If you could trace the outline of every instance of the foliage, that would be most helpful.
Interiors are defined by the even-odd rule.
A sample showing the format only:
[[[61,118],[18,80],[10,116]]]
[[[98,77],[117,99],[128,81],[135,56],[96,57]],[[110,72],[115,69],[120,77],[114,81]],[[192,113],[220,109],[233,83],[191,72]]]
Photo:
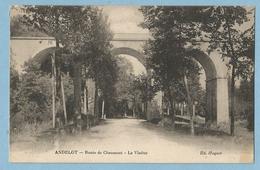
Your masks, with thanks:
[[[146,102],[151,101],[155,94],[155,90],[153,85],[151,84],[152,82],[152,78],[146,75],[142,74],[140,75],[135,77],[135,78],[132,84],[131,85],[131,90],[135,96],[135,94],[139,94],[140,101],[142,102]]]
[[[238,87],[236,90],[236,112],[237,116],[239,116],[239,118],[246,119],[247,119],[247,128],[250,130],[254,130],[254,79],[252,76],[249,80],[245,79],[247,80],[243,79],[240,83],[239,89]]]
[[[184,74],[187,74],[188,71],[193,72],[197,72],[201,69],[194,62],[191,56],[187,55],[184,46],[187,41],[200,35],[200,32],[196,29],[197,25],[192,22],[189,22],[189,14],[193,11],[191,8],[183,7],[162,7],[143,7],[140,9],[143,13],[145,18],[142,26],[149,29],[153,36],[153,40],[150,40],[145,50],[146,55],[151,57],[149,59],[150,66],[154,72],[155,83],[161,86],[160,88],[164,89],[168,88],[173,81],[177,81],[182,80]],[[187,17],[187,20],[182,19]]]
[[[49,122],[51,118],[51,107],[52,103],[51,98],[51,81],[50,74],[45,72],[41,70],[40,63],[32,59],[24,63],[24,68],[23,72],[19,75],[15,69],[11,66],[11,71],[10,78],[11,76],[10,89],[10,109],[10,118],[11,128],[22,126],[25,124],[30,124],[34,123],[38,124],[44,122]],[[63,78],[65,95],[66,100],[68,117],[74,112],[71,109],[73,105],[73,86],[72,79],[65,74]],[[12,72],[16,73],[18,74],[13,74]]]
[[[251,23],[255,21],[250,20],[249,15],[252,15],[253,10],[249,11],[245,8],[240,6],[230,7],[219,6],[217,7],[205,7],[201,9],[201,29],[207,33],[205,37],[209,39],[210,43],[208,50],[211,51],[216,49],[220,49],[223,58],[229,58],[229,65],[235,68],[234,77],[241,76],[245,78],[251,75],[253,71],[254,55],[254,23],[248,29],[243,29],[243,25],[247,24],[250,25],[249,20]]]
[[[90,47],[86,49],[85,53],[91,57],[84,58],[83,63],[86,69],[87,69],[87,73],[85,78],[92,78],[95,82],[96,88],[101,91],[101,99],[105,101],[105,113],[112,113],[114,109],[113,103],[115,100],[115,85],[117,80],[118,74],[118,69],[116,59],[112,56],[111,51],[112,46],[110,42],[112,39],[112,35],[107,18],[103,15],[102,10],[97,9],[92,17],[93,24],[91,25],[91,29],[90,33],[91,39]]]
[[[82,76],[85,78],[91,78],[95,80],[97,84],[97,88],[100,88],[104,94],[110,91],[116,78],[115,71],[114,72],[115,63],[112,58],[110,52],[111,45],[110,41],[112,37],[107,21],[107,18],[104,17],[102,11],[96,7],[86,6],[25,6],[26,15],[24,16],[28,25],[34,26],[35,28],[44,33],[55,38],[56,42],[56,47],[62,47],[62,50],[56,50],[56,61],[57,69],[61,68],[63,63],[68,63],[71,72],[69,73],[73,76],[74,88],[74,99],[75,111],[81,112],[81,86]],[[99,67],[101,66],[107,66],[105,67]],[[83,75],[81,74],[83,69]],[[105,88],[106,86],[111,88]]]
[[[101,92],[101,100],[102,98],[105,102],[105,111],[108,115],[108,113],[113,113],[114,107],[114,103],[116,99],[116,92],[115,85],[117,81],[117,65],[115,59],[111,56],[107,55],[109,56],[104,57],[101,63],[100,64],[102,67],[96,72],[94,80],[96,81],[96,85],[97,85]]]
[[[20,110],[18,108],[18,107],[16,103],[16,99],[20,96],[18,96],[18,91],[20,82],[20,78],[18,72],[15,68],[15,63],[11,54],[10,63],[10,117]]]
[[[25,65],[25,71],[20,77],[20,82],[13,100],[12,100],[10,104],[17,107],[16,111],[11,109],[10,118],[11,120],[11,126],[20,126],[18,125],[12,124],[12,121],[14,117],[18,116],[20,120],[19,124],[21,125],[24,122],[31,123],[35,123],[48,120],[50,119],[51,107],[51,85],[49,75],[42,74],[42,72],[40,71],[35,72],[34,69],[39,68],[39,64],[29,61]],[[11,82],[11,91],[13,91],[13,82]],[[34,68],[31,71],[30,68]],[[30,67],[27,66],[30,65]]]
[[[241,29],[242,25],[249,21],[249,15],[247,9],[239,6],[234,7],[232,6],[227,7],[223,6],[219,6],[217,7],[205,7],[200,11],[202,16],[201,25],[202,30],[208,33],[207,37],[210,39],[209,51],[217,49],[221,49],[220,50],[222,54],[222,58],[228,58],[229,64],[228,66],[231,68],[231,107],[230,111],[231,123],[230,127],[231,135],[234,135],[235,107],[235,78],[240,76],[245,79],[253,75],[254,55],[254,24],[246,30]],[[206,16],[210,16],[207,20]],[[254,12],[254,8],[251,12]]]
[[[121,57],[117,57],[116,60],[117,60],[118,70],[117,69],[118,74],[117,81],[115,85],[116,91],[117,100],[119,101],[122,100],[128,100],[130,101],[131,99],[129,95],[129,92],[131,87],[131,83],[132,83],[134,79],[134,75],[132,74],[133,70],[133,68],[130,62],[126,59]]]
[[[21,15],[15,15],[17,16],[13,16],[10,21],[10,33],[11,37],[23,37],[23,36],[27,37],[31,36],[32,37],[42,37],[47,36],[47,35],[39,31],[32,26],[27,26],[29,25],[25,24],[25,20],[23,16]]]
[[[64,90],[66,105],[66,109],[68,117],[68,120],[71,120],[74,113],[74,94],[73,79],[68,75],[64,74],[62,79],[63,81]]]
[[[198,23],[194,22],[197,12],[197,8],[181,7],[157,6],[155,7],[152,6],[148,7],[142,7],[141,10],[144,16],[144,21],[142,24],[143,27],[148,29],[152,33],[153,39],[149,40],[145,48],[145,53],[148,57],[149,66],[153,71],[154,83],[157,89],[163,90],[165,92],[165,96],[170,104],[172,113],[174,119],[173,106],[173,100],[180,100],[178,101],[187,100],[190,106],[192,101],[187,99],[191,95],[184,85],[184,77],[192,78],[195,75],[199,75],[200,67],[194,60],[192,54],[188,54],[185,48],[185,44],[191,40],[200,36],[201,36]],[[193,93],[199,93],[199,83],[191,84],[197,88],[193,88]]]
[[[123,113],[128,110],[129,112],[132,112],[134,114],[140,114],[142,110],[142,104],[146,103],[152,99],[154,95],[154,90],[152,85],[151,84],[151,78],[147,77],[147,75],[139,75],[137,76],[133,74],[133,68],[130,62],[126,59],[122,57],[117,57],[118,69],[118,77],[117,82],[115,85],[117,103],[116,106],[117,112],[119,112]],[[130,108],[132,110],[130,111],[129,110]]]
[[[164,86],[169,87],[169,85],[173,80],[179,84],[178,78],[185,74],[185,70],[190,70],[190,73],[196,73],[198,69],[192,63],[189,56],[185,53],[185,49],[184,47],[186,43],[193,40],[205,38],[209,40],[209,44],[208,51],[210,52],[217,49],[221,51],[223,59],[228,57],[231,70],[231,135],[234,131],[234,101],[235,77],[240,76],[244,78],[253,74],[254,52],[254,24],[246,30],[240,28],[243,24],[249,21],[248,12],[248,9],[238,6],[214,6],[210,7],[206,6],[188,7],[164,7],[159,6],[155,7],[143,7],[139,10],[143,12],[145,20],[142,26],[149,29],[152,33],[154,40],[150,40],[146,49],[146,54],[151,56],[150,62],[156,74],[160,78],[157,78],[158,84]],[[249,12],[253,13],[254,9]],[[169,89],[167,93],[169,95]]]

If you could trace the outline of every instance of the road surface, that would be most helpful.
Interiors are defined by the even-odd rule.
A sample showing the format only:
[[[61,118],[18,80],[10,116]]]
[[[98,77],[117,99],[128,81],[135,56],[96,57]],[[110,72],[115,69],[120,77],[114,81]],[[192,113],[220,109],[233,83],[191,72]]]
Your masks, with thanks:
[[[212,162],[252,162],[252,142],[238,138],[223,136],[190,136],[189,134],[170,130],[166,130],[153,124],[148,123],[143,120],[133,119],[107,119],[99,125],[77,135],[71,136],[64,136],[57,138],[51,147],[44,147],[47,143],[39,140],[30,147],[31,150],[18,150],[16,145],[12,146],[10,160],[18,162],[101,162],[117,162],[145,163],[149,162],[158,163]],[[41,148],[49,148],[45,150]]]

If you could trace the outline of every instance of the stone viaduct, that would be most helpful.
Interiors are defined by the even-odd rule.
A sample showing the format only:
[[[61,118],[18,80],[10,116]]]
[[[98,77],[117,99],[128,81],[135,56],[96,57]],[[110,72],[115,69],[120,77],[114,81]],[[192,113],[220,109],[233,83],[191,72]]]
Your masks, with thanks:
[[[229,113],[229,105],[228,82],[228,69],[226,65],[226,62],[221,59],[220,54],[217,50],[207,54],[208,41],[198,41],[196,45],[187,45],[187,49],[202,66],[205,71],[206,77],[207,118],[211,122],[215,123],[218,125],[224,124],[228,126],[230,122]],[[50,37],[11,37],[11,54],[16,56],[17,60],[18,70],[21,70],[20,66],[27,60],[34,57],[41,57],[46,55],[50,53],[54,50],[55,46],[55,42],[54,38]],[[119,33],[114,35],[112,42],[113,47],[112,54],[115,55],[126,54],[136,58],[146,67],[145,57],[143,53],[143,44],[151,37],[147,34],[131,33],[125,34],[121,34]]]

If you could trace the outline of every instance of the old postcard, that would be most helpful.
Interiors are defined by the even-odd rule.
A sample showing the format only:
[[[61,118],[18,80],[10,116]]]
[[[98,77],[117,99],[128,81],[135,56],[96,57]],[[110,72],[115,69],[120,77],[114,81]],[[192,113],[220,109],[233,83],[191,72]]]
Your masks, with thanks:
[[[10,71],[9,162],[74,163],[254,163],[254,98],[255,32],[255,6],[101,6],[13,5],[10,9]]]

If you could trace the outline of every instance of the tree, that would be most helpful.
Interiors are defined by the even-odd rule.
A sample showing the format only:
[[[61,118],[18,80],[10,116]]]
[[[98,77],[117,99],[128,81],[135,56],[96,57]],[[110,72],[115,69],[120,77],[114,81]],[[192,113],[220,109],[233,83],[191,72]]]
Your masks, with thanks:
[[[245,119],[247,119],[247,128],[252,131],[253,129],[254,131],[254,77],[252,77],[250,78],[241,80],[239,88],[236,89],[236,104],[239,104],[240,106],[238,109],[236,106],[236,110],[240,109],[239,110],[240,112],[240,116],[243,116],[242,118]],[[242,115],[241,114],[242,111]]]
[[[17,127],[26,123],[30,124],[35,123],[37,124],[43,121],[47,121],[50,119],[51,103],[51,91],[50,80],[49,75],[41,71],[39,63],[32,61],[34,60],[30,60],[24,64],[24,71],[19,77],[19,84],[15,92],[11,94],[11,106],[15,106],[11,108],[10,115],[11,127]],[[13,91],[12,88],[15,84],[12,80],[11,85],[11,92]],[[15,107],[17,109],[11,109]],[[10,75],[13,77],[13,74]]]
[[[16,65],[14,60],[13,59],[13,55],[11,51],[10,66],[10,119],[12,119],[19,110],[18,107],[17,103],[18,93],[20,81],[20,77],[17,70],[15,69],[15,65]]]
[[[131,86],[130,93],[133,99],[134,107],[137,107],[134,105],[138,103],[136,102],[139,101],[144,104],[144,114],[145,118],[147,116],[147,112],[148,102],[151,101],[155,94],[155,90],[153,85],[152,84],[152,77],[150,77],[147,75],[142,74],[140,75],[135,77],[134,81],[131,84]]]
[[[26,13],[25,17],[28,25],[32,25],[39,30],[44,33],[55,38],[56,42],[55,63],[57,70],[57,85],[59,90],[60,85],[61,73],[60,69],[62,66],[62,60],[68,62],[72,66],[73,70],[71,74],[73,76],[74,88],[74,103],[75,113],[80,114],[81,112],[81,99],[82,71],[85,72],[87,67],[88,69],[96,73],[100,65],[99,65],[103,58],[109,54],[109,51],[111,35],[107,30],[108,25],[99,9],[95,7],[85,6],[25,6]],[[96,74],[92,74],[92,76]]]
[[[143,12],[145,19],[143,26],[152,32],[154,40],[150,41],[150,48],[148,49],[154,53],[146,53],[155,57],[154,52],[156,52],[158,57],[161,56],[169,56],[173,54],[175,56],[171,64],[171,60],[165,57],[165,61],[169,64],[163,65],[164,70],[161,69],[160,62],[165,63],[163,59],[152,57],[152,63],[157,63],[154,70],[160,74],[157,75],[165,75],[170,68],[168,67],[173,65],[175,70],[171,70],[172,76],[168,75],[164,77],[166,82],[172,79],[167,80],[167,77],[177,78],[179,73],[185,76],[185,71],[180,71],[178,74],[178,66],[184,66],[190,62],[187,59],[185,63],[183,60],[188,57],[185,54],[184,44],[188,41],[192,40],[198,37],[205,37],[209,39],[209,51],[217,49],[221,50],[223,59],[228,58],[231,71],[231,125],[230,127],[232,136],[234,133],[234,100],[235,78],[239,76],[245,77],[252,74],[254,61],[253,57],[254,53],[254,24],[246,30],[242,31],[239,26],[248,21],[248,10],[242,7],[222,7],[218,6],[214,7],[208,7],[206,6],[202,7],[197,7],[144,7],[140,10]],[[179,55],[179,59],[175,58]],[[157,68],[160,72],[156,70]]]
[[[197,23],[193,22],[194,13],[197,11],[192,8],[182,7],[166,7],[159,6],[155,7],[142,7],[141,10],[144,16],[144,21],[142,24],[143,27],[148,29],[152,33],[153,39],[148,41],[145,51],[145,54],[150,58],[148,58],[150,65],[154,72],[154,76],[155,82],[159,89],[163,90],[165,93],[171,108],[170,109],[173,121],[174,123],[175,117],[173,110],[173,99],[172,88],[178,88],[179,83],[185,85],[185,78],[193,73],[198,73],[200,69],[196,63],[192,58],[192,56],[188,54],[185,48],[186,43],[193,38],[195,38],[201,34],[198,28]],[[188,99],[191,99],[187,84],[186,87],[186,95]],[[188,100],[189,110],[191,114],[192,101]]]
[[[26,21],[22,15],[16,15],[11,18],[10,25],[10,33],[11,37],[16,37],[21,36],[21,37],[25,36],[26,38],[27,36],[38,37],[36,36],[42,37],[47,36],[47,35],[41,32],[32,26],[29,26],[25,23]]]
[[[117,81],[117,65],[115,60],[112,55],[107,54],[109,55],[104,56],[100,62],[99,65],[103,67],[99,67],[99,69],[95,70],[93,77],[93,78],[95,81],[95,88],[100,90],[101,94],[100,98],[105,102],[105,110],[108,114],[108,112],[112,112],[113,107],[113,103],[112,103],[115,99],[116,93],[115,84]],[[97,94],[97,89],[95,93]],[[96,115],[98,112],[97,110]],[[95,102],[98,103],[98,101]]]
[[[129,91],[131,87],[131,84],[134,79],[134,75],[132,74],[133,70],[133,68],[130,62],[126,59],[121,57],[117,57],[116,60],[117,60],[118,70],[118,76],[116,86],[117,99],[120,100],[124,100],[122,99],[129,100],[130,100],[129,95]]]
[[[250,11],[243,7],[239,6],[234,7],[232,6],[228,7],[224,6],[218,6],[216,7],[205,7],[200,10],[201,14],[201,26],[202,30],[206,32],[210,42],[209,51],[217,49],[220,49],[222,54],[222,58],[228,58],[229,62],[228,65],[231,71],[231,103],[230,116],[231,120],[230,129],[231,135],[234,135],[235,107],[235,99],[234,101],[235,93],[235,82],[236,78],[241,76],[245,78],[253,74],[254,55],[254,22],[251,27],[245,30],[241,29],[240,26],[249,21],[249,12],[254,12],[254,8]]]
[[[10,125],[11,129],[15,128],[22,131],[24,130],[22,126],[29,124],[33,124],[35,127],[39,127],[40,123],[49,124],[51,117],[50,113],[52,104],[51,97],[51,85],[50,72],[42,68],[41,64],[34,57],[25,63],[23,67],[23,72],[19,74],[15,69],[15,65],[13,59],[11,59],[10,90]],[[72,95],[73,93],[73,89],[71,79],[69,76],[64,76],[63,80],[64,80],[66,98],[70,99]],[[68,106],[69,117],[73,113]],[[69,102],[70,100],[67,100],[66,103],[70,106],[74,104]],[[56,107],[58,113],[60,108]]]
[[[53,125],[55,128],[55,121],[56,93],[61,99],[61,69],[60,71],[62,57],[60,48],[61,44],[65,45],[66,39],[73,29],[72,24],[75,24],[75,19],[77,22],[78,17],[82,15],[78,13],[82,11],[82,7],[73,7],[71,8],[63,6],[24,6],[24,11],[26,12],[24,16],[25,22],[28,26],[32,26],[42,32],[50,36],[55,38],[56,44],[56,48],[55,52],[52,56],[52,63],[53,69],[52,67],[53,85],[53,110],[52,108],[53,114]],[[76,76],[77,70],[79,72],[76,68],[74,71],[74,77],[76,77],[74,81],[75,82],[74,86],[75,90],[74,92],[75,112],[80,114],[80,94],[78,90],[78,85],[80,85],[79,76]],[[68,51],[73,51],[72,48],[67,48]],[[71,61],[73,61],[77,59],[75,56]],[[75,66],[80,69],[79,65]],[[72,45],[76,43],[71,42]]]
[[[83,60],[84,66],[87,70],[86,77],[92,78],[95,82],[95,104],[94,111],[97,115],[98,111],[98,90],[101,90],[103,100],[107,101],[106,102],[106,109],[110,110],[109,109],[112,104],[111,102],[114,100],[115,92],[114,88],[117,78],[117,65],[116,61],[112,55],[111,52],[112,47],[111,43],[112,37],[112,33],[109,26],[108,18],[103,15],[102,10],[97,9],[96,13],[90,18],[92,19],[91,32],[91,38],[92,36],[90,47],[86,51],[91,56]]]
[[[131,101],[132,103],[132,97],[134,97],[130,94],[131,92],[131,85],[134,80],[134,77],[136,77],[132,74],[133,70],[132,64],[126,59],[120,56],[116,56],[117,70],[116,69],[117,75],[117,77],[115,85],[115,93],[116,105],[117,112],[120,112],[120,114],[128,112],[127,111],[128,105]]]

